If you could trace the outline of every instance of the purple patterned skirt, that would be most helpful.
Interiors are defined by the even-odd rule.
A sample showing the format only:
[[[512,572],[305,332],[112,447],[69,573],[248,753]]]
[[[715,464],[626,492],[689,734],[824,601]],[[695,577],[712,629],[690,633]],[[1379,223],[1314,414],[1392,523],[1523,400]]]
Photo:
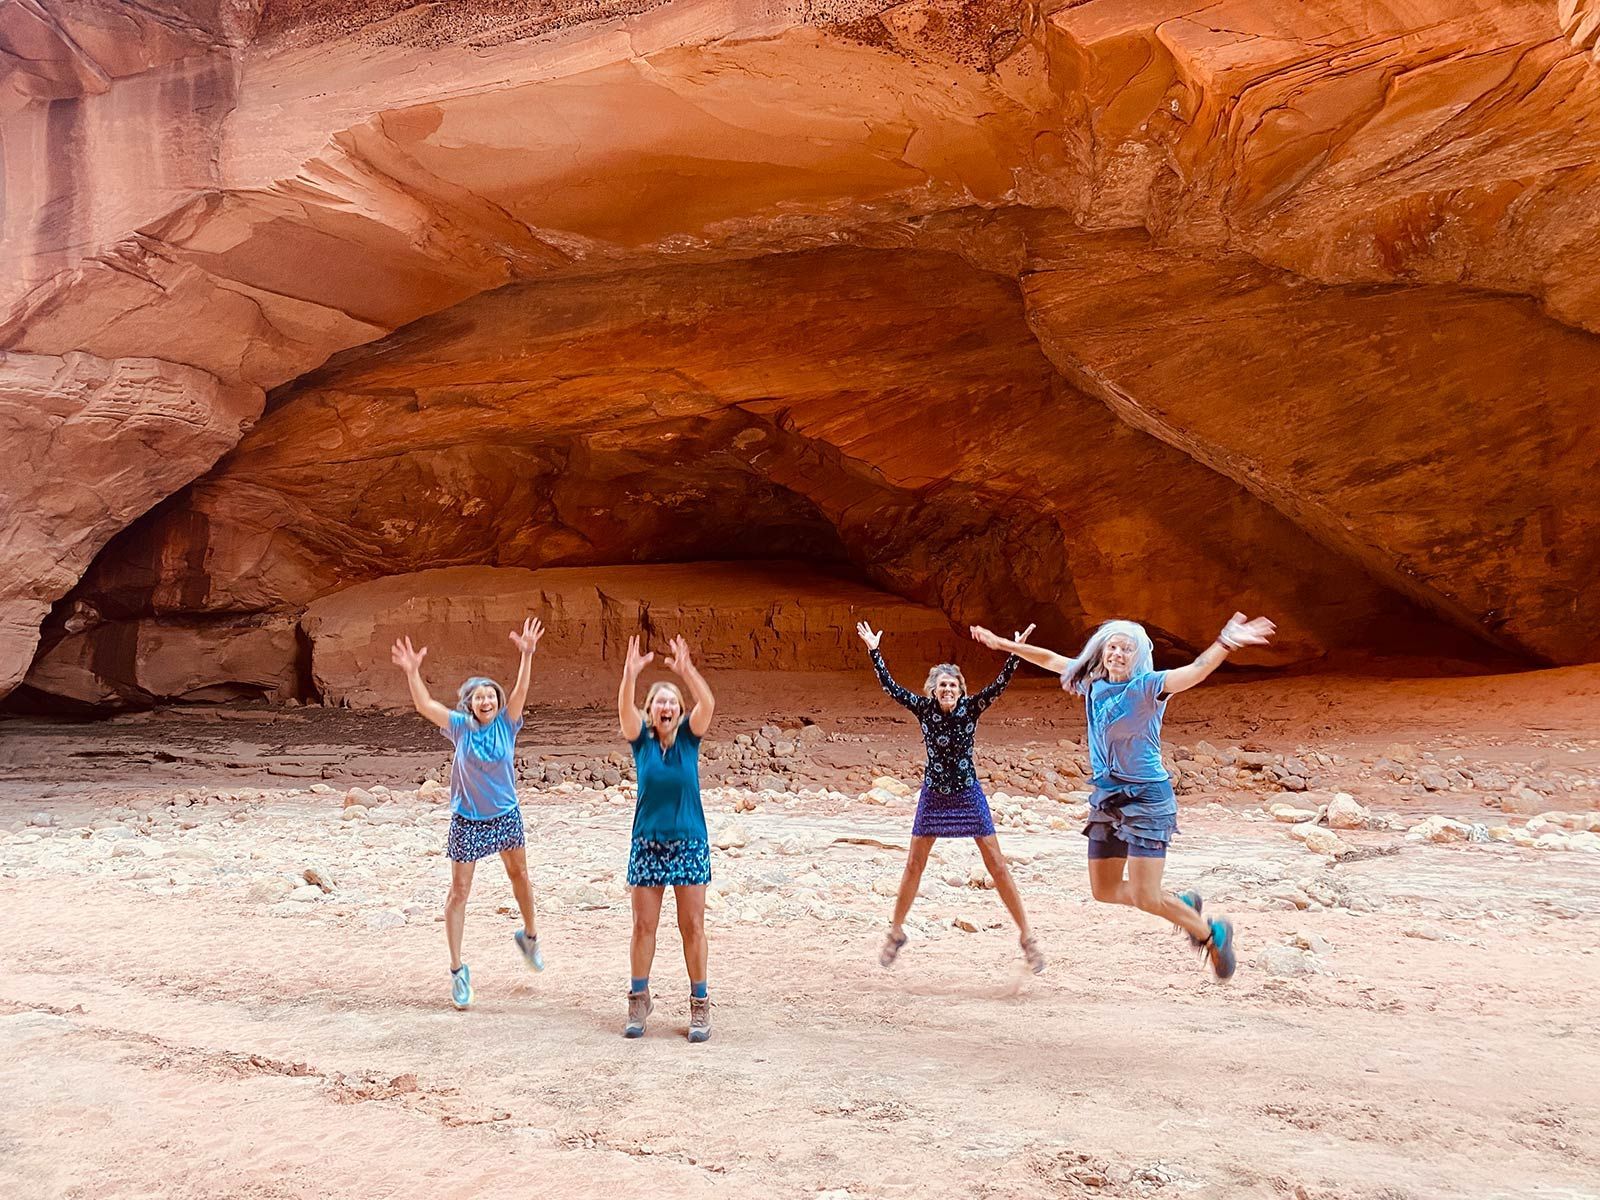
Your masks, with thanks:
[[[913,837],[983,837],[993,835],[995,831],[986,796],[980,785],[975,782],[958,792],[948,793],[930,790],[925,782],[920,793],[912,831]]]

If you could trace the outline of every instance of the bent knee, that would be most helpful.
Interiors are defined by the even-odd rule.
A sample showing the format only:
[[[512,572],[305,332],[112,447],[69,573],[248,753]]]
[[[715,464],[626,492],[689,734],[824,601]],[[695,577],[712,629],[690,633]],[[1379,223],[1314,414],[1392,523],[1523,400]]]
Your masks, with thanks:
[[[1160,913],[1164,911],[1165,901],[1163,894],[1158,890],[1139,889],[1132,893],[1132,904],[1143,912]]]

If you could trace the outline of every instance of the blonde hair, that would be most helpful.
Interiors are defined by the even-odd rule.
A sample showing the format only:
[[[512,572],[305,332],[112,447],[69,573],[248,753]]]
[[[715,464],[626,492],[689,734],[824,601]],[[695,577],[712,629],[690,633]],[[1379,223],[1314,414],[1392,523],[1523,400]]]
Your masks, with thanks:
[[[924,685],[924,694],[930,698],[934,696],[936,684],[939,676],[948,674],[953,676],[959,684],[962,696],[967,695],[968,690],[964,675],[958,665],[951,663],[940,663],[931,668]]]
[[[643,726],[653,732],[653,727],[650,720],[649,711],[655,697],[662,691],[671,691],[678,701],[680,710],[680,721],[686,710],[683,693],[676,683],[666,680],[658,680],[650,685],[640,715]],[[677,729],[675,726],[668,737],[663,740],[663,746],[670,746],[675,739]]]
[[[1131,639],[1135,646],[1130,676],[1135,677],[1153,670],[1153,642],[1143,627],[1135,622],[1124,620],[1113,620],[1102,623],[1092,634],[1082,650],[1063,671],[1061,676],[1063,689],[1087,695],[1095,682],[1109,678],[1103,663],[1104,649],[1111,638],[1121,635]]]

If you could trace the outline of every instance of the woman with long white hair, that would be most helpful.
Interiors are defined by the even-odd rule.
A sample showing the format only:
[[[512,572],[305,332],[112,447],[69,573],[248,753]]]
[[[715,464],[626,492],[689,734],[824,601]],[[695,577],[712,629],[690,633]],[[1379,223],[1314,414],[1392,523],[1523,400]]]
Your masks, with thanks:
[[[1201,684],[1238,648],[1266,644],[1276,629],[1271,620],[1235,613],[1209,648],[1187,666],[1159,672],[1153,668],[1153,645],[1142,625],[1119,619],[1099,625],[1077,657],[1070,658],[1044,648],[1001,638],[982,626],[971,626],[971,635],[982,645],[1016,655],[1061,677],[1063,689],[1085,696],[1092,788],[1086,835],[1091,892],[1096,900],[1135,907],[1159,916],[1179,927],[1206,956],[1218,979],[1230,979],[1236,968],[1233,925],[1225,918],[1203,916],[1203,897],[1195,890],[1176,895],[1162,888],[1167,849],[1177,829],[1175,793],[1161,757],[1161,728],[1168,697]]]

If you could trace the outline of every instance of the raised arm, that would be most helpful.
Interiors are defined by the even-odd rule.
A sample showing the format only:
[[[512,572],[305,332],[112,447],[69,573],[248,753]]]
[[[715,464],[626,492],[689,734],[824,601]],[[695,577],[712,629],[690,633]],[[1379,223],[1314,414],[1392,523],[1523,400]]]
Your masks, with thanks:
[[[1007,657],[997,678],[970,698],[970,703],[979,711],[984,710],[996,700],[1010,683],[1021,660],[1019,656],[1012,654]]]
[[[509,635],[520,654],[519,668],[514,685],[507,698],[507,718],[513,722],[522,718],[531,679],[531,662],[538,643],[544,634],[544,629],[538,618],[527,618],[520,633],[514,631]]]
[[[1224,662],[1231,651],[1250,645],[1265,645],[1275,631],[1275,623],[1264,617],[1248,621],[1243,613],[1237,611],[1224,627],[1217,640],[1189,665],[1166,672],[1162,688],[1163,694],[1169,695],[1188,690],[1202,682]]]
[[[619,725],[624,738],[631,742],[640,736],[642,721],[636,698],[638,678],[643,669],[654,657],[654,653],[640,654],[639,639],[637,635],[630,637],[618,699]]]
[[[1029,645],[1025,640],[1035,626],[1030,625],[1027,630],[1010,640],[1004,639],[982,626],[971,626],[968,631],[974,639],[988,648],[1007,652],[1057,675],[1066,669],[1072,660],[1068,657],[1038,646]]]
[[[408,636],[397,639],[392,648],[392,661],[404,671],[412,700],[417,712],[442,730],[448,727],[450,710],[431,696],[420,674],[420,667],[428,651],[426,647],[415,649]]]
[[[858,622],[857,632],[867,646],[874,669],[883,690],[896,702],[914,711],[920,698],[896,682],[890,674],[879,648],[883,631],[874,632],[865,620]]]
[[[683,679],[690,694],[692,704],[688,716],[690,730],[698,737],[703,737],[708,729],[715,712],[715,699],[706,681],[692,661],[690,650],[685,639],[679,636],[670,640],[671,654],[667,663],[668,667]]]

